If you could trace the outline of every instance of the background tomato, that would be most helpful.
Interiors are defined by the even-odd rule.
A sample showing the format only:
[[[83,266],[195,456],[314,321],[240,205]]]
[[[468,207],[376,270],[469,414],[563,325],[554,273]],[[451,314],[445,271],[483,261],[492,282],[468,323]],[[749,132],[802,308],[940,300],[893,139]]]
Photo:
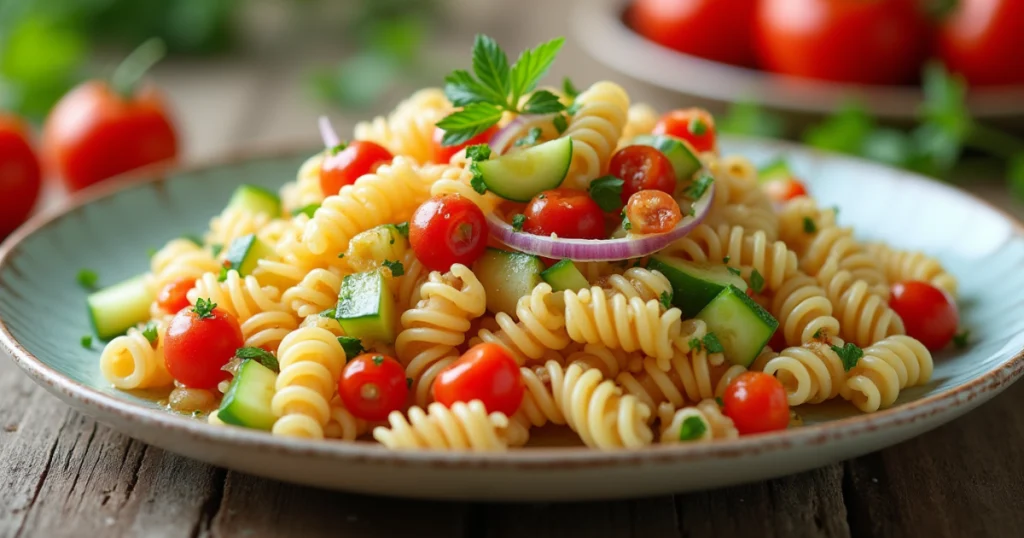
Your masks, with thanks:
[[[1024,84],[1024,2],[1017,0],[960,0],[958,5],[940,26],[938,43],[940,55],[950,70],[963,74],[971,85],[999,85]]]
[[[748,66],[753,64],[754,58],[751,36],[753,10],[756,0],[636,0],[627,13],[627,21],[637,32],[658,43],[681,52],[712,60],[738,65]]]
[[[13,116],[0,114],[0,240],[6,236],[26,220],[38,198],[41,186],[41,171],[39,161],[29,141],[29,131],[24,122]]]

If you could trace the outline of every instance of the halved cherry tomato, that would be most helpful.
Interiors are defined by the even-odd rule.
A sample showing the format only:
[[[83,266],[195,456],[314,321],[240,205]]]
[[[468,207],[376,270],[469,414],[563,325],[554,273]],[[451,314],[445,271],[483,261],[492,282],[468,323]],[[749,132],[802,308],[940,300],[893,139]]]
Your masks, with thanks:
[[[635,0],[627,14],[627,20],[636,31],[655,42],[678,51],[708,59],[732,64],[748,66],[753,64],[754,59],[751,33],[755,0]]]
[[[940,350],[948,344],[956,333],[959,323],[958,309],[952,298],[943,291],[925,282],[917,281],[906,281],[892,284],[889,304],[902,319],[908,335],[917,339],[930,350],[935,351]]]
[[[29,133],[27,125],[17,117],[0,114],[0,199],[3,205],[0,211],[0,239],[2,239],[25,221],[35,205],[41,189],[41,166],[29,140]]]
[[[214,389],[220,381],[228,379],[229,374],[221,369],[245,343],[237,318],[221,308],[206,309],[194,307],[179,311],[172,319],[166,331],[164,339],[164,353],[166,367],[173,378],[190,388]]]
[[[717,136],[714,118],[708,111],[698,108],[689,108],[670,111],[663,115],[655,125],[653,134],[669,135],[687,141],[698,153],[716,150]]]
[[[167,313],[174,314],[178,312],[182,309],[189,306],[189,302],[186,293],[195,287],[195,278],[184,277],[167,283],[158,293],[157,298],[157,305]]]
[[[632,145],[624,148],[615,153],[610,162],[609,173],[624,181],[621,197],[624,206],[633,194],[642,190],[654,189],[671,194],[675,191],[677,182],[673,166],[666,156],[652,146]]]
[[[664,192],[656,190],[643,190],[632,195],[625,209],[625,213],[630,223],[630,233],[637,234],[644,234],[663,233],[672,230],[682,219],[680,208],[672,196]]]
[[[798,197],[807,195],[808,192],[804,184],[795,178],[789,177],[790,178],[778,179],[769,181],[763,184],[762,188],[766,195],[773,201],[781,203]]]
[[[790,410],[784,386],[774,377],[761,372],[744,372],[735,378],[727,387],[723,396],[724,414],[732,419],[740,435],[782,430],[788,426],[790,418]]]
[[[327,149],[320,169],[320,185],[324,196],[336,195],[344,186],[352,184],[359,178],[367,174],[375,172],[378,167],[391,161],[394,157],[387,149],[371,141],[354,141],[339,151],[332,149]]]
[[[524,232],[537,235],[549,235],[553,233],[562,238],[601,239],[605,237],[604,215],[600,207],[585,191],[569,188],[560,188],[541,192],[529,202],[525,211]]]
[[[971,85],[988,86],[1024,84],[1024,3],[1019,0],[961,0],[939,27],[939,53],[950,71],[962,73]]]
[[[456,361],[443,370],[435,379],[432,390],[435,400],[447,406],[459,401],[466,402],[480,399],[489,412],[501,412],[510,417],[518,410],[523,398],[525,390],[519,366],[509,352],[502,346],[491,343],[484,343],[473,346]]]
[[[453,146],[443,146],[442,141],[445,131],[437,126],[433,136],[433,162],[440,164],[445,164],[449,163],[452,157],[464,148],[469,146],[488,143],[492,137],[498,130],[497,126],[493,126],[480,134],[461,144]]]
[[[389,356],[373,353],[365,353],[354,358],[345,366],[338,384],[338,392],[347,409],[358,418],[370,421],[385,420],[390,412],[402,409],[407,399],[409,390],[404,368],[397,360]]]
[[[485,218],[481,209],[468,199],[458,194],[451,194],[431,198],[419,206],[410,220],[410,243],[418,259],[428,268],[438,271],[447,271],[453,264],[458,263],[469,266],[484,253],[487,246],[488,232]]]

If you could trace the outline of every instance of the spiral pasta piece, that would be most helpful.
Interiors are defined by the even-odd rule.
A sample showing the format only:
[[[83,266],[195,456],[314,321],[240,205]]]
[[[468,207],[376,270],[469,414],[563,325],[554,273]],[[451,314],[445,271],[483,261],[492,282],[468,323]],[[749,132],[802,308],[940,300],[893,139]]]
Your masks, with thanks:
[[[151,290],[156,293],[169,283],[184,279],[197,279],[206,273],[219,271],[221,267],[210,251],[187,239],[179,238],[170,241],[153,255],[150,262],[150,275],[147,280]]]
[[[630,106],[627,113],[627,121],[623,128],[617,149],[624,147],[631,144],[636,136],[651,134],[659,118],[659,116],[655,109],[645,103],[635,103]]]
[[[279,293],[277,289],[269,286],[260,286],[255,276],[240,277],[236,271],[230,270],[224,282],[219,282],[214,273],[207,273],[197,280],[195,287],[186,294],[190,303],[194,305],[199,298],[206,298],[238,319],[247,346],[275,349],[287,333],[298,327],[299,320],[287,310],[279,300]]]
[[[805,403],[820,403],[840,395],[846,398],[848,394],[845,384],[846,373],[842,361],[829,344],[821,342],[810,342],[801,346],[788,348],[778,353],[764,352],[757,357],[752,365],[753,370],[775,376],[783,385],[787,394],[787,400],[790,406],[801,405]],[[842,341],[835,340],[835,344],[842,345]]]
[[[884,269],[887,279],[891,282],[898,282],[910,280],[924,281],[948,293],[955,298],[958,290],[958,283],[956,278],[945,270],[939,261],[921,252],[894,249],[880,243],[866,244],[867,251],[878,260]]]
[[[768,310],[778,321],[787,345],[796,346],[816,340],[825,340],[840,333],[840,323],[833,315],[833,306],[823,289],[817,285],[817,281],[804,273],[796,271],[771,295]]]
[[[926,383],[930,379],[933,368],[933,360],[931,354],[923,344],[912,337],[901,335],[893,335],[864,349],[864,354],[847,374],[846,385],[849,391],[849,400],[863,412],[872,412],[893,405],[901,389]]]
[[[553,293],[550,285],[542,283],[535,287],[531,294],[520,298],[515,311],[520,321],[516,322],[509,314],[503,312],[496,315],[494,320],[500,328],[496,333],[484,327],[479,331],[478,336],[471,341],[471,345],[481,342],[495,343],[507,348],[521,366],[530,360],[538,360],[546,357],[552,351],[560,351],[569,344],[570,338],[565,328],[566,318],[560,310],[559,296]]]
[[[427,88],[418,91],[401,103],[396,108],[387,118],[381,117],[357,124],[354,131],[355,139],[372,141],[385,147],[394,155],[410,158],[421,164],[431,162],[433,150],[433,139],[436,123],[445,117],[452,109],[451,105],[440,88]]]
[[[346,361],[346,355],[335,335],[326,330],[316,327],[306,327],[291,332],[281,343],[278,350],[278,359],[280,370],[275,387],[276,391],[271,402],[272,412],[278,417],[271,431],[276,435],[320,439],[324,437],[324,428],[332,418],[331,400],[335,393],[338,378]]]
[[[425,413],[420,407],[412,406],[405,417],[401,412],[394,411],[388,416],[389,427],[376,427],[373,432],[374,438],[387,448],[398,450],[417,450],[421,449],[475,451],[504,451],[510,446],[525,444],[526,432],[519,424],[510,421],[503,413],[495,412],[488,414],[482,402],[475,400],[468,403],[456,402],[450,408],[438,403],[429,404]]]
[[[563,136],[572,138],[573,152],[569,170],[561,186],[586,190],[591,181],[606,173],[612,154],[615,150],[627,121],[629,106],[629,97],[621,87],[611,82],[598,82],[575,98],[579,107]]]
[[[660,422],[660,436],[659,441],[663,444],[685,442],[680,439],[681,428],[686,420],[695,418],[703,424],[703,432],[697,437],[688,441],[705,442],[720,439],[733,439],[739,437],[739,433],[731,419],[723,414],[721,409],[715,400],[705,399],[695,405],[677,409],[669,403],[662,403],[658,408],[658,415]]]
[[[278,235],[277,240],[269,244],[275,252],[275,257],[257,259],[257,266],[253,271],[253,275],[262,284],[286,290],[302,281],[308,272],[319,266],[317,258],[302,244],[301,238],[310,218],[305,215],[300,215],[285,222],[285,226],[277,231]]]
[[[747,370],[743,366],[726,364],[720,355],[708,355],[705,349],[686,352],[679,351],[672,357],[669,369],[662,369],[652,357],[645,358],[640,373],[622,372],[617,376],[616,381],[626,392],[635,396],[642,402],[652,409],[657,409],[660,404],[667,402],[677,408],[681,407],[687,403],[696,403],[702,400],[721,396],[729,383],[737,376]]]
[[[443,168],[438,179],[430,186],[430,197],[457,194],[469,200],[479,207],[485,215],[493,213],[496,207],[501,203],[501,199],[496,195],[488,190],[483,193],[476,192],[471,183],[474,175],[470,169],[471,163],[465,156],[465,149],[453,156],[451,164]]]
[[[750,231],[743,227],[722,225],[715,229],[702,223],[685,236],[671,243],[663,252],[697,263],[711,265],[724,264],[741,270],[748,279],[753,269],[764,277],[765,289],[776,290],[790,277],[796,273],[798,264],[796,255],[781,241],[771,241],[762,230]]]
[[[251,234],[256,234],[273,220],[267,213],[254,213],[245,209],[228,208],[221,215],[211,218],[209,229],[204,238],[204,244],[209,245],[215,245],[226,248],[237,238]]]
[[[407,310],[419,302],[421,286],[427,279],[430,273],[427,269],[416,257],[413,251],[409,249],[402,260],[404,271],[403,275],[389,280],[396,302],[396,310],[401,311]]]
[[[157,332],[157,340],[151,343],[138,328],[130,328],[126,334],[115,338],[104,347],[100,360],[100,370],[105,379],[117,388],[125,390],[166,387],[172,385],[173,379],[166,368],[163,350],[166,323],[161,320],[155,321]]]
[[[658,271],[652,271],[645,268],[635,267],[626,270],[623,274],[613,274],[605,278],[601,287],[606,290],[621,294],[630,299],[636,297],[646,302],[652,300],[659,300],[665,295],[671,297],[673,292],[671,284],[665,276]]]
[[[833,311],[840,324],[840,336],[845,340],[850,341],[862,348],[891,335],[904,334],[903,321],[881,296],[873,292],[866,281],[855,279],[851,273],[845,270],[834,272],[827,270],[821,274],[828,275],[825,279],[819,278],[819,282],[823,281],[826,294],[833,306]]]
[[[328,439],[337,439],[347,441],[353,441],[361,435],[365,433],[369,430],[369,424],[364,420],[357,418],[348,411],[340,397],[336,395],[330,402],[330,418],[324,429],[324,437]]]
[[[318,152],[307,159],[300,167],[296,179],[282,186],[279,193],[282,204],[282,212],[287,215],[291,215],[294,211],[302,209],[312,204],[318,204],[322,202],[324,197],[320,182],[320,171],[324,156],[324,152]]]
[[[318,269],[311,270],[297,285],[286,290],[282,297],[283,303],[298,316],[303,318],[322,312],[338,303],[338,297],[344,275],[337,268],[327,269]]]

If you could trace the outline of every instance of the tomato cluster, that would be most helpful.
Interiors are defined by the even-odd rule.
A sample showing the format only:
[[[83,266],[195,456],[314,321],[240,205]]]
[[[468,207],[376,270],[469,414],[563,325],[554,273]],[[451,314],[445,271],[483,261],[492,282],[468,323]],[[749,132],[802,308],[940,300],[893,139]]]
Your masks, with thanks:
[[[1024,3],[1017,0],[960,0],[952,9],[937,16],[924,12],[925,1],[907,0],[634,0],[626,17],[636,31],[662,45],[703,58],[741,66],[756,66],[781,74],[839,82],[882,85],[912,83],[920,71],[921,63],[930,56],[939,56],[952,71],[963,74],[971,85],[986,86],[1024,84]]]

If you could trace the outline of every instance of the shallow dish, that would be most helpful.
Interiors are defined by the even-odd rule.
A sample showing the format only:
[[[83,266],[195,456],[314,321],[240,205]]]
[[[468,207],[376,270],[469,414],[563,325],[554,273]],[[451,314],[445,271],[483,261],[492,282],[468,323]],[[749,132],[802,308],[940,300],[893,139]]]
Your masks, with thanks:
[[[627,2],[623,0],[579,0],[572,17],[575,33],[582,46],[591,56],[612,68],[642,81],[671,90],[718,102],[754,101],[772,108],[818,114],[829,114],[852,96],[869,112],[876,116],[894,119],[915,119],[923,93],[918,87],[878,86],[863,86],[805,79],[768,73],[760,70],[738,67],[681,53],[659,45],[636,33],[623,22],[622,15]],[[979,118],[1013,117],[1024,115],[1024,87],[972,89],[967,103],[972,116]]]
[[[221,466],[293,482],[370,493],[440,499],[559,500],[631,497],[714,487],[784,475],[863,454],[903,441],[966,413],[1003,390],[1024,372],[1024,318],[1014,315],[1024,301],[1024,230],[1021,225],[983,202],[950,187],[903,172],[844,157],[820,153],[791,144],[749,139],[726,139],[724,153],[743,153],[759,164],[785,154],[822,204],[842,204],[841,222],[854,225],[866,237],[884,239],[902,248],[921,248],[935,254],[961,281],[963,322],[972,330],[973,342],[967,349],[938,354],[932,382],[902,392],[895,408],[861,416],[851,405],[839,404],[801,408],[808,426],[777,433],[698,445],[667,445],[634,451],[600,452],[579,447],[534,446],[502,454],[393,452],[371,443],[309,442],[271,437],[264,433],[216,426],[162,410],[144,395],[117,391],[103,379],[98,368],[99,345],[84,350],[78,342],[90,329],[84,306],[85,293],[75,282],[76,271],[84,267],[96,270],[107,284],[144,271],[146,250],[180,234],[200,231],[236,186],[244,181],[274,188],[291,178],[307,153],[253,156],[133,182],[112,183],[83,194],[61,211],[35,218],[0,247],[0,341],[24,372],[67,403],[131,436],[159,447]],[[552,445],[559,440],[538,435],[538,445]]]

